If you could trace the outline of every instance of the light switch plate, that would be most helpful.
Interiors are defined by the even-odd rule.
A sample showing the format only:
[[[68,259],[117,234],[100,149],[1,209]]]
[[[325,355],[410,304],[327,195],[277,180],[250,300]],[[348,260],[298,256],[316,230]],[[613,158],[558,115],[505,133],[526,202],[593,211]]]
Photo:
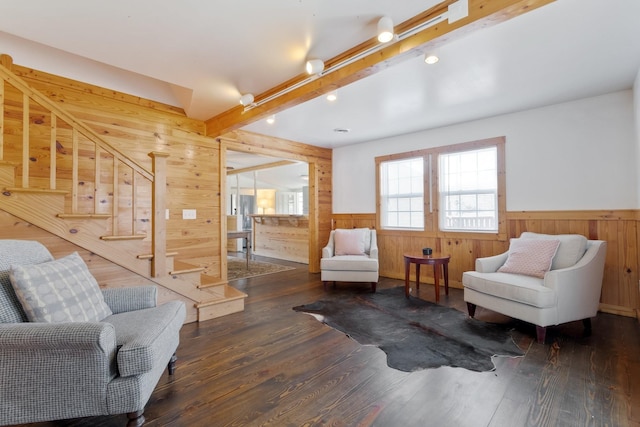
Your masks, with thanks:
[[[196,210],[194,209],[183,209],[182,211],[182,215],[183,219],[196,219]]]

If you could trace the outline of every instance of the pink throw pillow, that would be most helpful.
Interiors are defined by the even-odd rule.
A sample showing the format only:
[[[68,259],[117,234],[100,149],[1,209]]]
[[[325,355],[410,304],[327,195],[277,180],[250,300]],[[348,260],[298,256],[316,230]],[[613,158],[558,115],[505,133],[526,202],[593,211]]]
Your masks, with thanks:
[[[504,265],[498,269],[498,272],[512,273],[526,275],[540,278],[544,278],[545,273],[550,270],[553,258],[561,241],[557,240],[529,239],[511,239],[509,250],[508,257]]]
[[[337,229],[334,233],[335,255],[365,255],[364,234],[363,230],[357,229]]]

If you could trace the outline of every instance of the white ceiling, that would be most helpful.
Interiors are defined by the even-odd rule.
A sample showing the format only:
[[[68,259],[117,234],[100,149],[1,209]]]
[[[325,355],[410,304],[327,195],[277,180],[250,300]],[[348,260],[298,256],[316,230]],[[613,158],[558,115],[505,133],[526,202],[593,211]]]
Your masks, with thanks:
[[[441,61],[433,65],[425,64],[422,57],[413,59],[340,89],[338,100],[331,104],[323,96],[277,115],[275,124],[269,125],[264,120],[247,126],[246,130],[326,147],[335,147],[474,120],[631,88],[640,67],[640,0],[559,0],[551,4],[444,46],[436,52]],[[349,133],[335,133],[336,128],[350,129]]]
[[[12,55],[14,63],[182,107],[191,118],[208,119],[237,105],[241,92],[259,94],[300,74],[307,58],[329,59],[375,36],[377,19],[386,14],[397,24],[430,8],[439,0],[271,0],[180,0],[113,0],[100,2],[81,0],[1,0],[0,5],[0,52]],[[261,121],[246,126],[247,130],[323,147],[332,148],[620,90],[631,88],[640,65],[640,0],[560,0],[496,26],[480,30],[438,49],[439,62],[429,67],[418,57],[340,89],[337,102],[331,103],[320,97],[278,114],[273,126]],[[335,128],[350,129],[350,133],[334,133]]]

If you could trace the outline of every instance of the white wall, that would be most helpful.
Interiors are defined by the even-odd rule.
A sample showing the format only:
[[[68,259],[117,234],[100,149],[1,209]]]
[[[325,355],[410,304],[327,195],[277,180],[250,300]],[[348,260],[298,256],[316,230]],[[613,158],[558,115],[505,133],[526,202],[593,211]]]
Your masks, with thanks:
[[[636,165],[640,167],[640,69],[639,69],[635,80],[633,88],[634,110],[634,115],[636,136]],[[636,172],[637,176],[636,178],[637,200],[640,201],[640,172],[637,171],[638,167],[636,167]]]
[[[157,80],[132,72],[82,57],[0,31],[0,53],[11,56],[14,64],[42,71],[59,76],[86,82],[91,84],[175,106],[183,106],[184,98],[191,99],[191,90]]]
[[[334,149],[333,156],[333,212],[338,213],[375,213],[375,156],[453,144],[497,136],[506,136],[507,210],[578,210],[635,209],[639,207],[639,186],[636,169],[639,163],[637,156],[638,143],[634,121],[633,90],[626,90],[601,96],[425,131]],[[638,115],[640,108],[636,108],[635,122],[639,122]]]

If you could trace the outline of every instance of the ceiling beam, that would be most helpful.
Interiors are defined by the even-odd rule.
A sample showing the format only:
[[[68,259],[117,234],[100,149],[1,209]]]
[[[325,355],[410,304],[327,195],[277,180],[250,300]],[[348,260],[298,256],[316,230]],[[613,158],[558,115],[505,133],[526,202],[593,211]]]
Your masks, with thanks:
[[[280,161],[264,164],[244,168],[227,170],[227,175],[232,175],[261,170],[269,169],[294,164],[299,162],[287,160]]]
[[[396,42],[392,42],[376,51],[334,71],[318,77],[260,105],[246,110],[241,106],[235,107],[205,121],[207,136],[216,137],[300,104],[412,58],[476,31],[498,24],[550,3],[556,0],[469,0],[469,13],[467,17],[450,24],[447,20],[425,29]],[[395,27],[395,31],[399,34],[442,14],[454,0],[446,0],[421,14]],[[325,62],[327,69],[367,50],[378,44],[375,37]],[[301,74],[294,78],[255,97],[257,103],[287,88],[309,79],[309,75]]]

